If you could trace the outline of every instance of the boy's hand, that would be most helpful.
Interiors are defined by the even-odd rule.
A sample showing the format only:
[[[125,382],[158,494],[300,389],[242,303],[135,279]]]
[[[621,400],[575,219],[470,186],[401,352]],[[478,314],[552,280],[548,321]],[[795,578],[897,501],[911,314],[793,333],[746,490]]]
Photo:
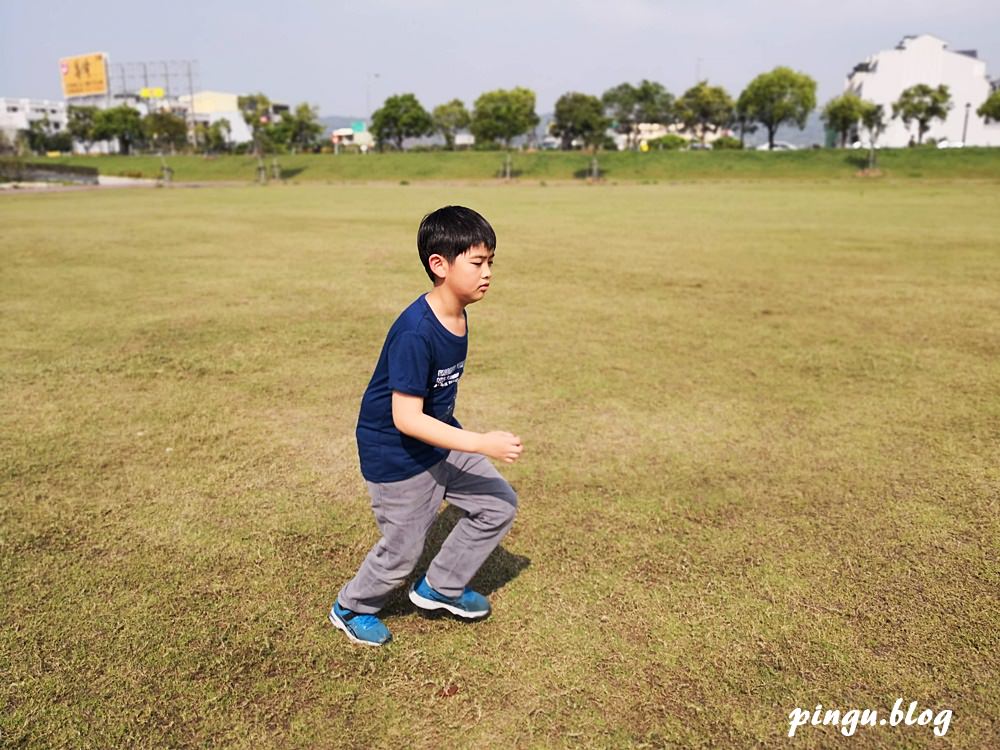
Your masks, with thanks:
[[[481,433],[461,429],[442,422],[423,412],[424,398],[395,391],[392,395],[392,413],[394,425],[399,432],[434,446],[450,450],[479,453],[494,459],[512,463],[517,460],[523,449],[520,438],[510,432],[500,431]]]
[[[509,463],[516,461],[523,451],[523,446],[519,437],[509,432],[501,431],[494,431],[482,434],[481,444],[479,452],[491,458]]]

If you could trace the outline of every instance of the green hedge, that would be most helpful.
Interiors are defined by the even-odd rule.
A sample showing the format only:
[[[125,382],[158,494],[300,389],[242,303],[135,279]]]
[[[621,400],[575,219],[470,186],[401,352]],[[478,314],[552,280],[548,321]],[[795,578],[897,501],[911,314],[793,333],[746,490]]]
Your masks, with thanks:
[[[11,182],[75,182],[89,184],[97,184],[99,172],[98,167],[70,164],[64,161],[44,162],[31,162],[15,157],[1,157],[0,162],[0,181]]]
[[[597,156],[601,173],[608,181],[659,181],[713,179],[850,179],[865,168],[868,154],[865,150],[813,149],[785,152],[722,149],[713,151],[682,151],[652,150],[647,153],[600,151]],[[501,175],[505,152],[460,152],[405,152],[357,154],[303,154],[264,157],[269,176],[275,159],[282,179],[291,182],[382,182],[454,180],[493,180]],[[962,149],[885,149],[878,153],[878,166],[883,175],[893,178],[1000,179],[1000,148],[970,148]],[[180,155],[165,157],[176,182],[256,181],[258,160],[248,155],[215,156]],[[513,177],[523,180],[568,181],[585,179],[589,173],[591,155],[579,152],[514,152],[512,156]],[[105,175],[159,178],[162,162],[159,156],[54,157],[51,162],[96,167]]]

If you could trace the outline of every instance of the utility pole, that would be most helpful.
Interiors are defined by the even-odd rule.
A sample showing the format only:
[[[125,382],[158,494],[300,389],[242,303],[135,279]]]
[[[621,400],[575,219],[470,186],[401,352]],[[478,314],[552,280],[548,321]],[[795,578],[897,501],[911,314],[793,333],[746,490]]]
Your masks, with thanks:
[[[193,89],[192,64],[190,60],[186,62],[187,67],[188,89],[189,99],[188,116],[191,141],[196,151],[198,146],[197,129],[196,131],[197,124],[195,118],[195,103]]]
[[[105,96],[105,109],[110,109],[111,107],[113,82],[111,76],[113,67],[108,58],[105,58],[105,65],[107,84]]]

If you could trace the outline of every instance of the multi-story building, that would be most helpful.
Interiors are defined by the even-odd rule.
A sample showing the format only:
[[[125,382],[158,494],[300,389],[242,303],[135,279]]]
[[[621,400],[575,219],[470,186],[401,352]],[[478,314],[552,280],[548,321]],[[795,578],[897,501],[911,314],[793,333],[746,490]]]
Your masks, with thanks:
[[[986,63],[972,50],[952,51],[944,41],[931,35],[906,36],[894,49],[879,52],[856,66],[847,79],[845,89],[884,107],[888,124],[879,141],[879,145],[889,147],[904,147],[916,136],[916,123],[907,127],[900,119],[892,117],[892,106],[906,88],[919,84],[926,84],[934,88],[942,84],[948,86],[952,105],[944,121],[934,120],[924,139],[973,146],[1000,146],[1000,123],[988,124],[975,112],[991,93],[991,83],[986,72]]]
[[[100,110],[110,106],[130,106],[144,116],[152,111],[171,111],[191,123],[210,124],[225,118],[229,123],[229,142],[234,144],[251,142],[252,134],[239,109],[237,95],[222,92],[202,91],[191,96],[187,95],[148,99],[138,94],[76,98],[67,102],[24,98],[0,98],[0,131],[13,143],[19,131],[27,131],[34,121],[46,121],[49,133],[63,132],[67,127],[68,119],[67,106],[97,106]],[[118,145],[113,141],[89,144],[89,153],[107,153],[116,151]],[[278,118],[289,111],[288,105],[273,102],[270,116]],[[78,142],[73,147],[79,152],[83,152],[84,146]]]
[[[46,122],[49,133],[56,133],[65,130],[67,126],[67,115],[65,102],[39,99],[0,97],[0,129],[10,142],[16,139],[18,131],[28,130],[33,122]]]

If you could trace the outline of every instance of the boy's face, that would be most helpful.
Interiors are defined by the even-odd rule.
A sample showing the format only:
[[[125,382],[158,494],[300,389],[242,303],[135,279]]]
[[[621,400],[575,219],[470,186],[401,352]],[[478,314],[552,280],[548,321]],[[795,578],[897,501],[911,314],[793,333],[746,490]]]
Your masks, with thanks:
[[[436,274],[441,279],[440,284],[445,286],[466,305],[483,298],[489,288],[495,252],[480,244],[470,248],[451,263],[442,258],[439,266],[434,269]]]

